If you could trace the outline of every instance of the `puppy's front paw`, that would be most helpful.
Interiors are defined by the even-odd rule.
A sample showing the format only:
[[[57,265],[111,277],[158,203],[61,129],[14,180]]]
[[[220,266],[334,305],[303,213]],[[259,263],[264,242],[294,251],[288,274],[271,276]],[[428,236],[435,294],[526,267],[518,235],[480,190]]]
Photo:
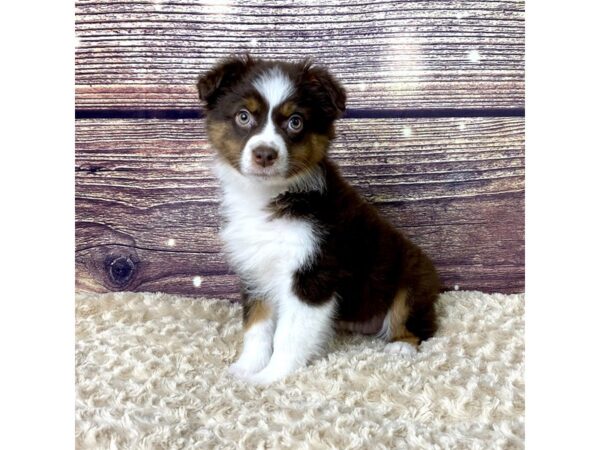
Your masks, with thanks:
[[[397,354],[407,358],[413,358],[417,353],[417,349],[415,345],[406,342],[400,341],[395,341],[397,342],[392,342],[385,345],[385,351],[389,353]]]
[[[260,371],[266,366],[268,362],[268,358],[264,358],[260,359],[256,358],[241,358],[231,365],[228,370],[229,373],[234,376],[241,379],[246,379],[252,375]]]
[[[231,364],[228,369],[228,373],[233,376],[240,379],[244,379],[251,375],[255,373],[256,372],[246,367],[238,361],[238,362]]]
[[[291,370],[285,370],[281,368],[275,368],[269,366],[257,373],[246,378],[247,381],[252,384],[265,386],[271,384],[275,382],[283,379],[290,374]]]

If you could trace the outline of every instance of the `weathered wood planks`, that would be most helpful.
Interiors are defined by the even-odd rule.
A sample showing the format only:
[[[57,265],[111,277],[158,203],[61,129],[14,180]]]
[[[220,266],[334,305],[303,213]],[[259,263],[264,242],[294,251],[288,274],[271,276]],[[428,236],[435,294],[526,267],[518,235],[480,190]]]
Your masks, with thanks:
[[[524,1],[375,1],[289,2],[246,0],[196,0],[100,1],[76,0],[76,107],[79,112],[105,117],[162,112],[178,117],[199,110],[194,85],[197,75],[223,56],[248,51],[260,57],[294,59],[310,57],[330,68],[349,89],[349,109],[369,112],[360,117],[373,117],[383,110],[423,116],[422,111],[449,111],[456,117],[475,110],[481,115],[507,115],[506,111],[522,111],[524,104]],[[524,289],[524,118],[489,118],[389,119],[344,119],[339,124],[339,138],[330,152],[351,182],[391,220],[434,256],[447,288],[511,292]],[[78,287],[96,290],[155,290],[235,299],[237,281],[225,263],[218,240],[217,184],[209,171],[210,155],[201,120],[78,120],[76,142],[76,255]]]
[[[93,1],[77,0],[76,5],[76,105],[78,109],[159,109],[198,108],[194,85],[198,73],[208,68],[218,59],[230,54],[248,51],[258,56],[291,59],[311,57],[330,68],[349,88],[349,108],[392,109],[455,108],[522,108],[524,104],[524,1],[381,1],[357,2],[342,0],[321,3],[305,1],[284,4],[274,1],[264,2],[256,0],[183,1]]]
[[[475,289],[503,292],[522,291],[524,286],[524,120],[520,118],[473,118],[469,119],[368,119],[339,121],[337,140],[330,153],[349,179],[365,196],[378,205],[383,214],[423,247],[436,261],[447,288]],[[149,120],[79,120],[76,127],[76,258],[78,287],[96,290],[158,290],[176,293],[236,298],[236,277],[227,269],[218,240],[217,184],[209,169],[211,155],[203,132],[203,122],[191,120],[171,121]]]

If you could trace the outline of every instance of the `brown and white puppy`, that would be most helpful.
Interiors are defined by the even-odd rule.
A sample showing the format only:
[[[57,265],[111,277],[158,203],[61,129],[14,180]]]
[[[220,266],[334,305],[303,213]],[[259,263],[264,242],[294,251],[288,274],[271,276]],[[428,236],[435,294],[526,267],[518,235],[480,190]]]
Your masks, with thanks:
[[[230,367],[230,372],[253,383],[266,384],[282,378],[304,365],[322,350],[336,327],[367,333],[377,333],[388,341],[387,351],[409,355],[416,352],[418,344],[436,331],[434,308],[440,286],[434,266],[424,253],[381,217],[340,175],[335,165],[326,155],[334,134],[334,121],[344,113],[346,97],[344,89],[326,70],[306,62],[292,63],[254,59],[247,56],[223,61],[199,79],[197,88],[205,108],[207,133],[211,144],[217,151],[216,172],[221,182],[224,225],[221,233],[230,261],[243,282],[244,322],[245,334],[241,357]]]

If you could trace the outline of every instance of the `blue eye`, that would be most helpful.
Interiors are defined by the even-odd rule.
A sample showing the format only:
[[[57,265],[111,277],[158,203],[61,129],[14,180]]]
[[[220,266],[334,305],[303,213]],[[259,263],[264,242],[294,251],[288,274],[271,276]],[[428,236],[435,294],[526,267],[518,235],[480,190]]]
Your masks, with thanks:
[[[251,126],[253,121],[253,117],[251,113],[248,111],[244,109],[242,109],[236,114],[235,118],[236,124],[240,126],[241,127],[247,127]]]
[[[300,115],[295,114],[290,117],[288,121],[288,127],[291,131],[296,132],[297,132],[301,130],[303,126],[303,121]]]

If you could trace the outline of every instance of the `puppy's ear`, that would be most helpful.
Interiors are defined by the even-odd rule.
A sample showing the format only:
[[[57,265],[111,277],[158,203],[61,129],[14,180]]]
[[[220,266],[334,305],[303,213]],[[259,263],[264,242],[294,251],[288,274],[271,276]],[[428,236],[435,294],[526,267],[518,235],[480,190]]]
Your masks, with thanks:
[[[324,68],[312,65],[312,61],[308,60],[304,62],[304,67],[302,79],[302,84],[309,93],[319,104],[327,116],[333,119],[337,119],[342,116],[346,109],[346,94],[345,90],[338,80]]]
[[[240,80],[248,70],[254,63],[250,55],[246,55],[239,57],[231,57],[220,62],[207,73],[200,75],[197,83],[197,87],[200,100],[210,109],[214,106],[218,97],[236,82]]]

